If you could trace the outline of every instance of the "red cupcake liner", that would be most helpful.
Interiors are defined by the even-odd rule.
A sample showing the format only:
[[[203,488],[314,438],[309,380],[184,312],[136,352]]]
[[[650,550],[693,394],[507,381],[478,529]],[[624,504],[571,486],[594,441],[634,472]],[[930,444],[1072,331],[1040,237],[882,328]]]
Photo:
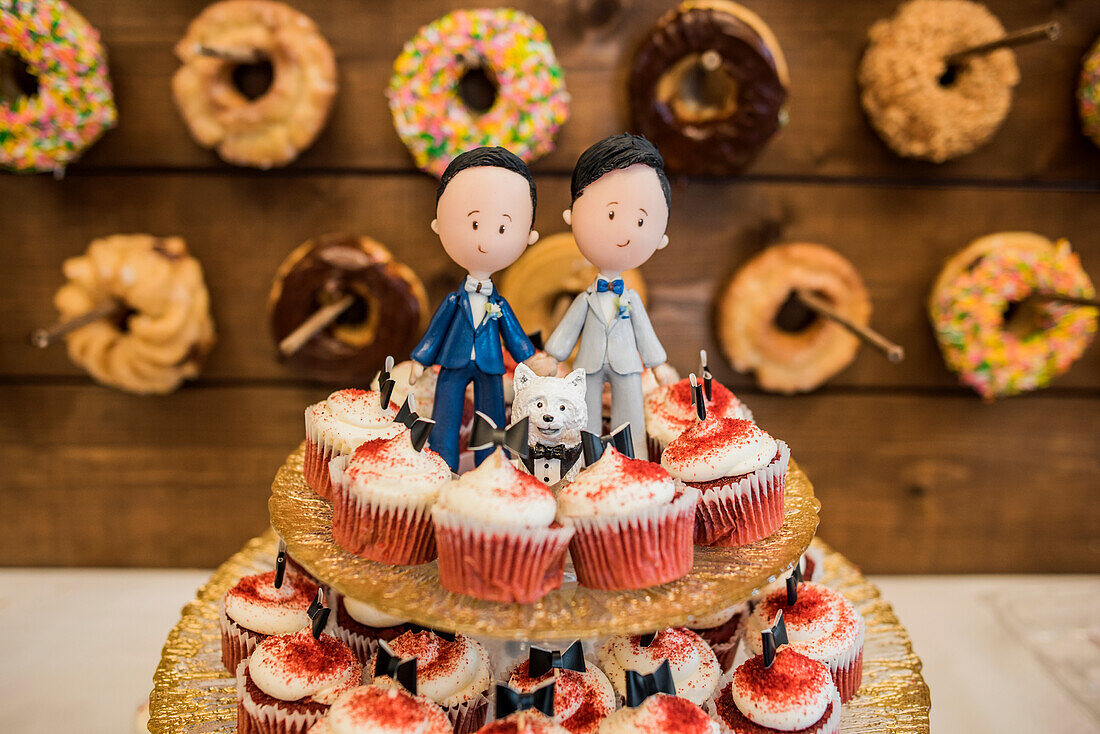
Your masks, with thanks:
[[[392,565],[418,565],[434,560],[437,554],[436,543],[430,507],[400,506],[383,506],[356,496],[340,482],[332,484],[333,522],[333,536],[337,543],[353,554],[375,561]]]
[[[693,536],[695,508],[699,492],[694,488],[684,486],[671,503],[639,513],[635,516],[575,518],[569,520],[576,532],[570,544],[570,553],[579,583],[589,588],[615,590],[642,588],[672,581],[690,572],[694,557]]]
[[[790,454],[787,445],[780,441],[779,454],[767,467],[733,483],[719,487],[709,487],[703,490],[696,510],[694,541],[697,545],[729,547],[743,546],[770,536],[782,526],[784,518],[784,504],[785,482]]]
[[[491,601],[528,603],[539,599],[548,592],[561,586],[566,554],[574,530],[565,526],[546,528],[508,528],[464,519],[437,506],[433,509],[440,584],[449,591]]]
[[[323,498],[332,500],[332,484],[328,468],[328,464],[334,454],[331,447],[321,446],[307,439],[304,458],[303,474],[306,482],[317,494]]]
[[[486,696],[482,695],[469,702],[452,707],[445,707],[444,710],[453,725],[455,734],[474,734],[486,723],[489,701]]]
[[[221,632],[221,659],[224,666],[227,670],[235,674],[237,668],[241,662],[250,656],[260,642],[264,640],[267,636],[239,626],[235,621],[227,617],[223,607],[219,612],[219,621]]]
[[[842,703],[848,703],[856,694],[862,683],[863,655],[863,646],[861,645],[855,658],[845,666],[836,670],[833,675]]]

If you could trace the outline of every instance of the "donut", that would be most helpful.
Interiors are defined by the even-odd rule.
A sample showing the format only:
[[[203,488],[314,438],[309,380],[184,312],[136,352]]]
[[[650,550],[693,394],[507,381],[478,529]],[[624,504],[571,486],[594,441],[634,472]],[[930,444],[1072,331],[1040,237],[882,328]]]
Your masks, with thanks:
[[[944,58],[952,52],[1001,38],[1006,34],[999,20],[984,6],[968,0],[912,0],[900,6],[892,18],[877,21],[869,30],[869,42],[858,71],[862,105],[872,125],[884,142],[900,156],[940,163],[969,153],[987,142],[996,133],[1011,108],[1013,90],[1020,78],[1013,51],[1004,49],[969,57],[956,67],[949,68]]]
[[[1096,145],[1100,146],[1100,38],[1098,38],[1083,58],[1077,92],[1078,110],[1083,134],[1090,138]]]
[[[334,52],[311,19],[287,5],[273,0],[226,0],[210,5],[192,21],[185,35],[174,48],[182,65],[172,78],[172,94],[193,137],[202,147],[213,148],[224,161],[236,165],[265,169],[287,165],[314,142],[327,120],[337,88]],[[254,100],[242,92],[234,80],[239,70],[270,64],[270,85]]]
[[[309,240],[294,250],[279,267],[269,294],[268,311],[271,332],[276,344],[285,338],[321,306],[339,299],[342,294],[353,294],[357,300],[342,316],[303,345],[286,360],[315,378],[349,384],[367,379],[382,366],[387,356],[409,353],[427,324],[428,310],[427,296],[421,281],[408,266],[395,260],[385,247],[368,237],[336,233]]]
[[[1094,298],[1095,288],[1066,239],[1055,242],[1031,232],[1001,232],[978,238],[948,260],[935,281],[928,302],[930,321],[947,366],[959,375],[961,382],[988,400],[1046,387],[1052,379],[1064,373],[1085,351],[1097,330],[1097,309],[1045,301],[1024,301],[1030,293],[1039,292]]]
[[[214,345],[215,336],[207,289],[199,262],[189,254],[184,240],[178,237],[159,237],[148,234],[118,234],[92,241],[84,254],[64,261],[62,269],[67,281],[55,294],[54,303],[62,321],[74,320],[112,299],[118,303],[123,315],[114,318],[106,317],[73,331],[65,337],[70,358],[99,382],[125,391],[143,394],[167,394],[177,389],[185,380],[197,377],[205,358]]]
[[[765,23],[748,9],[727,0],[687,0],[664,15],[636,51],[628,85],[633,128],[656,144],[661,151],[667,169],[687,174],[724,175],[740,172],[750,164],[785,122],[789,79],[788,68],[778,41]]]
[[[598,273],[597,268],[584,259],[577,247],[572,233],[562,232],[542,238],[537,244],[527,248],[523,255],[500,275],[498,284],[502,295],[509,303],[521,324],[530,332],[540,331],[548,337],[576,296],[592,284]],[[647,299],[645,282],[639,270],[630,270],[622,275],[627,288],[637,291],[642,299]]]
[[[568,117],[569,95],[565,88],[564,77],[542,25],[531,16],[515,9],[458,10],[429,23],[405,44],[394,64],[387,95],[396,130],[421,170],[440,177],[453,156],[479,146],[502,146],[529,162],[551,151],[555,134]],[[480,96],[475,88],[481,82]]]
[[[807,243],[794,243],[769,247],[739,268],[719,298],[717,329],[721,348],[736,371],[744,372],[754,371],[759,385],[766,390],[788,394],[812,391],[853,362],[860,340],[837,323],[818,316],[793,297],[796,290],[812,292],[828,302],[839,314],[860,325],[868,325],[871,313],[871,303],[862,279],[852,264],[838,253],[822,245]]]
[[[116,125],[117,117],[104,50],[97,31],[74,9],[61,0],[23,0],[19,2],[0,2],[0,104],[0,167],[17,171],[52,171],[59,174],[106,131]]]

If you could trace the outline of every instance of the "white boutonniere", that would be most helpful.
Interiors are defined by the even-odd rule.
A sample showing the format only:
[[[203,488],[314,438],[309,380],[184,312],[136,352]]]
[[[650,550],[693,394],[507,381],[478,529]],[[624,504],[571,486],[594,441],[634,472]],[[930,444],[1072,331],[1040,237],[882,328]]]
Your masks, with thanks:
[[[632,306],[628,298],[622,296],[617,299],[618,309],[617,318],[622,319],[629,319],[632,310]]]
[[[491,302],[487,302],[485,306],[486,314],[490,319],[499,319],[502,314],[502,310],[500,306]]]

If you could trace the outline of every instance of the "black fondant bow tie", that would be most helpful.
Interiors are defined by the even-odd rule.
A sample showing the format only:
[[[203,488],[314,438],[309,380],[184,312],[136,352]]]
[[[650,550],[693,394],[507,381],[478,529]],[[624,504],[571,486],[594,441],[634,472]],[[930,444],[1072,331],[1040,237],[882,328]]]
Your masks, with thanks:
[[[396,415],[394,419],[395,422],[401,424],[410,429],[412,428],[420,417],[416,410],[416,402],[414,396],[409,394]]]
[[[798,587],[803,580],[803,576],[801,566],[801,557],[794,567],[790,575],[786,581],[786,600],[788,606],[792,606],[797,603]]]
[[[563,652],[547,650],[536,647],[531,648],[529,654],[529,676],[533,679],[537,679],[550,672],[555,668],[563,670],[570,670],[584,673],[586,669],[582,643],[578,640],[571,645]]]
[[[552,718],[554,712],[554,683],[551,682],[529,693],[521,693],[503,684],[496,684],[496,718],[503,718],[515,712],[530,709],[535,709]]]
[[[414,695],[417,695],[417,657],[403,659],[396,655],[384,640],[379,640],[379,648],[376,654],[374,669],[374,677],[389,677],[401,684],[404,688]]]
[[[763,651],[763,660],[765,668],[770,668],[774,661],[779,646],[789,643],[782,610],[777,613],[776,621],[771,628],[762,631],[761,636],[761,640]]]
[[[669,661],[665,660],[652,674],[644,675],[632,670],[625,671],[626,695],[626,702],[629,707],[637,707],[650,696],[660,693],[675,695],[676,691]]]
[[[307,615],[311,622],[311,631],[314,638],[318,640],[327,623],[331,610],[324,606],[324,589],[319,589],[316,597],[307,610]]]
[[[611,444],[621,453],[630,458],[634,458],[633,444],[630,423],[625,423],[614,430],[611,434],[602,436],[585,431],[581,432],[582,443],[586,464],[591,465],[601,457],[607,445]]]
[[[415,633],[424,632],[429,632],[434,635],[449,642],[454,642],[456,638],[456,633],[432,629],[413,624],[408,625],[409,630]]]
[[[420,451],[425,446],[435,424],[432,420],[423,418],[415,411],[415,398],[410,394],[399,410],[394,421],[407,427],[410,432],[410,440],[415,450]]]
[[[500,430],[491,419],[480,411],[475,414],[475,420],[469,444],[469,449],[478,450],[499,446],[524,459],[529,458],[528,431],[528,418],[524,418],[511,426]]]
[[[707,412],[706,403],[704,395],[704,387],[698,383],[696,376],[693,373],[689,375],[689,380],[691,388],[691,401],[696,410],[697,416],[700,421],[705,420],[707,416]]]
[[[280,538],[275,565],[275,573],[273,581],[274,588],[279,589],[283,584],[287,562],[287,550],[285,541]]]

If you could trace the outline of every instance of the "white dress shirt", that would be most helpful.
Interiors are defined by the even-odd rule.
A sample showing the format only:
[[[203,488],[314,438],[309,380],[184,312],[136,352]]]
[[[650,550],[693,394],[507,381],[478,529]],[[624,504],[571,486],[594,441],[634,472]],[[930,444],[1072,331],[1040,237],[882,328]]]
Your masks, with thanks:
[[[480,281],[469,274],[466,278],[464,287],[468,295],[470,303],[473,327],[475,331],[487,314],[488,297],[493,291],[493,285],[491,280]],[[471,349],[471,360],[476,359],[476,348]],[[477,289],[480,284],[480,291]]]
[[[609,290],[602,293],[598,292],[594,294],[601,313],[608,324],[617,316],[619,307],[619,296]],[[609,284],[615,279],[606,276],[602,273],[598,273],[597,280],[602,279],[607,280]]]

